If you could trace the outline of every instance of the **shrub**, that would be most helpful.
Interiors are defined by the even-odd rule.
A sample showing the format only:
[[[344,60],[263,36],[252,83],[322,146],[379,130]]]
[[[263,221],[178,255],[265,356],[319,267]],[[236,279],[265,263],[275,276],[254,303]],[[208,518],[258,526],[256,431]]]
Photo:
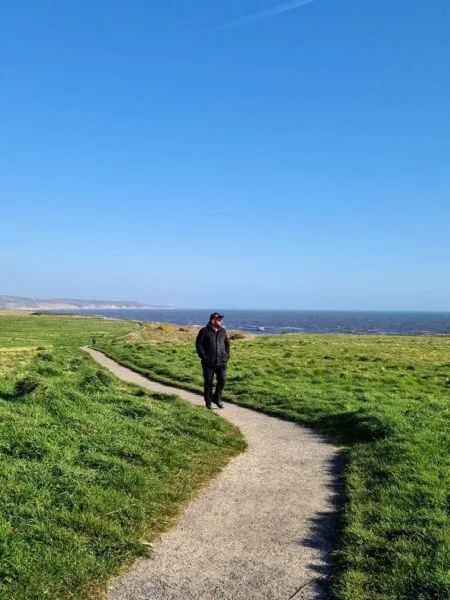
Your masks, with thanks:
[[[172,333],[176,331],[176,328],[171,325],[167,324],[162,324],[164,325],[160,325],[157,329],[166,333]]]
[[[239,340],[246,339],[247,337],[244,333],[238,332],[234,332],[229,335],[229,339],[232,340]]]

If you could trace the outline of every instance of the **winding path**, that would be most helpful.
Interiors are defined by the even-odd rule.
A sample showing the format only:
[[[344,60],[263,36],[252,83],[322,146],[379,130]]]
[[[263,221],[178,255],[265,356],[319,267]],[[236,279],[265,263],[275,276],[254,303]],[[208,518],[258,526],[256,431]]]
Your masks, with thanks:
[[[340,461],[337,449],[309,429],[244,408],[226,403],[220,414],[239,427],[248,442],[248,450],[232,460],[219,475],[189,505],[173,528],[164,534],[154,547],[152,558],[138,561],[132,569],[113,583],[108,593],[108,600],[325,600],[328,596],[327,578],[330,573],[337,510],[334,503],[338,488]],[[121,379],[153,391],[175,394],[195,404],[203,405],[203,399],[195,394],[156,383],[122,366],[95,350],[83,348],[99,363]]]

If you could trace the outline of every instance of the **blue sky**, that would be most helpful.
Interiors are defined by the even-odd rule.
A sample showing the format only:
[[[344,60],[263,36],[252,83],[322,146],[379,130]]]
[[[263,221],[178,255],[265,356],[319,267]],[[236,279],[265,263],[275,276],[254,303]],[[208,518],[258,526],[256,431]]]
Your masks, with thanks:
[[[2,206],[0,249],[0,294],[134,300],[187,307],[450,310],[450,116],[450,7],[447,0],[320,0],[304,3],[263,0],[76,0],[20,0],[0,4],[0,199]]]

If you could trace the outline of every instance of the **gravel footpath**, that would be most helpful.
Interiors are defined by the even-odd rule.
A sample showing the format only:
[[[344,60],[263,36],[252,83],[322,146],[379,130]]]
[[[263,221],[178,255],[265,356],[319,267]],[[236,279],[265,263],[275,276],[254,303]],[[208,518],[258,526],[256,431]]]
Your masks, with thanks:
[[[216,412],[239,427],[248,442],[248,450],[232,460],[219,475],[189,505],[173,528],[164,534],[156,544],[151,558],[139,560],[129,572],[115,581],[108,591],[108,600],[323,600],[329,597],[327,584],[335,540],[338,482],[341,467],[338,450],[307,428],[234,405],[226,403],[224,409]],[[122,366],[95,350],[83,348],[99,363],[121,379],[153,391],[175,394],[195,404],[203,405],[203,399],[195,394],[156,383]]]

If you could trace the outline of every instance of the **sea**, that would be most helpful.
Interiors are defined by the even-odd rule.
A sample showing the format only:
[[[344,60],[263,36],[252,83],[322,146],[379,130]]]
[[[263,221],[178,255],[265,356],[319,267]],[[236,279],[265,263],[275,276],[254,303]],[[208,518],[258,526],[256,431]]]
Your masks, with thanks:
[[[227,329],[243,331],[261,335],[268,334],[295,333],[331,333],[391,335],[450,335],[450,312],[399,312],[343,311],[267,310],[221,310],[224,317],[224,325]],[[101,316],[111,318],[131,319],[139,321],[150,321],[181,325],[200,326],[205,325],[212,310],[200,309],[185,309],[111,310],[83,310],[66,312]]]

